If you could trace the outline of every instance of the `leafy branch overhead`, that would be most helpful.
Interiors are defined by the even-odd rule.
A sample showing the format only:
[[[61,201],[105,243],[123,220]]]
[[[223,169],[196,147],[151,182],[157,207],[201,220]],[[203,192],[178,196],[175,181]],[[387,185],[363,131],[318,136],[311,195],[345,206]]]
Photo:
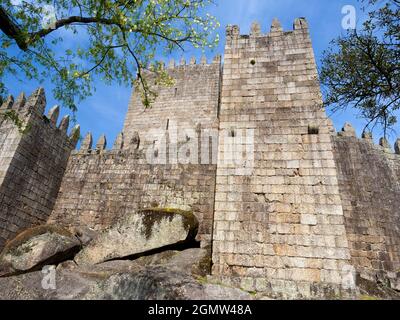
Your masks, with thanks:
[[[347,35],[334,40],[330,49],[326,51],[322,60],[322,66],[320,77],[325,89],[325,103],[335,110],[345,109],[349,106],[355,107],[367,122],[364,130],[372,130],[377,127],[382,128],[386,137],[388,131],[397,123],[397,117],[400,107],[400,0],[379,1],[375,0],[363,0],[369,12],[368,18],[363,24],[361,30],[350,31]]]
[[[76,103],[94,93],[93,80],[98,77],[108,84],[114,82],[127,85],[136,84],[142,94],[144,105],[149,106],[155,96],[146,80],[147,73],[156,73],[159,83],[169,84],[171,82],[161,63],[156,63],[151,68],[147,67],[157,54],[168,54],[178,49],[183,50],[188,44],[197,48],[214,47],[219,37],[212,32],[219,26],[214,17],[204,13],[205,8],[212,4],[212,0],[63,0],[54,1],[46,0],[25,1],[12,0],[4,0],[0,6],[0,95],[4,95],[8,90],[2,79],[7,75],[41,81],[50,79],[54,85],[53,93],[56,99],[61,101],[72,110],[76,110]]]

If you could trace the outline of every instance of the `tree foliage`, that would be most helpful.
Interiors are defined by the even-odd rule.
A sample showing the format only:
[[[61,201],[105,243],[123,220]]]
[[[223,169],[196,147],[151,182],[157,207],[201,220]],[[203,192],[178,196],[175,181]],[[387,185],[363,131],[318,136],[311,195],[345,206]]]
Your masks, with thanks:
[[[158,81],[167,84],[171,81],[160,63],[155,63],[151,68],[147,67],[157,54],[168,54],[177,49],[184,49],[188,44],[197,48],[214,47],[219,37],[212,32],[219,25],[215,18],[204,12],[205,8],[212,4],[212,0],[2,0],[0,7],[0,70],[0,95],[7,93],[7,87],[3,80],[6,75],[11,75],[21,79],[34,79],[40,81],[50,79],[54,86],[54,97],[73,110],[77,110],[75,104],[94,92],[93,82],[97,77],[109,84],[113,82],[130,85],[136,83],[143,96],[143,102],[147,107],[155,97],[155,93],[151,91],[146,79],[146,73],[151,72],[156,73]]]
[[[367,20],[362,24],[361,30],[354,30],[334,40],[331,47],[324,53],[320,75],[321,80],[325,90],[325,103],[334,110],[345,109],[351,105],[359,111],[361,116],[367,120],[365,130],[373,130],[377,127],[382,127],[386,137],[388,132],[397,122],[396,114],[400,108],[400,0],[394,0],[381,1],[375,0],[365,0],[366,8],[369,12]]]

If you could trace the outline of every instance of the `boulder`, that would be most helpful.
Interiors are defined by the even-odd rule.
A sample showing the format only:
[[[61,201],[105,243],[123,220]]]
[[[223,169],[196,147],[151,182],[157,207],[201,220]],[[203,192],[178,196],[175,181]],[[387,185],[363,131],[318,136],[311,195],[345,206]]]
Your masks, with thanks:
[[[75,227],[71,227],[70,230],[79,240],[83,246],[86,246],[87,245],[94,239],[98,236],[99,232],[92,229],[88,227],[82,226],[73,226]]]
[[[139,258],[133,261],[137,264],[143,267],[152,266],[164,266],[171,270],[174,270],[179,272],[186,273],[196,276],[205,276],[210,273],[211,265],[211,260],[210,256],[211,254],[208,250],[204,249],[196,248],[192,248],[181,251],[166,251],[156,254]]]
[[[41,271],[37,271],[10,277],[0,278],[0,300],[80,300],[100,278],[87,276],[83,274],[71,270],[57,269],[54,275],[54,287],[49,287],[46,277],[46,274]]]
[[[124,217],[115,224],[101,233],[86,247],[76,256],[75,260],[78,265],[91,265],[111,260],[116,260],[142,254],[166,247],[194,241],[198,228],[198,222],[195,216],[191,212],[169,209],[146,209],[131,214]]]
[[[180,272],[159,266],[148,267],[135,271],[129,270],[135,263],[128,261],[114,261],[99,265],[93,266],[93,270],[89,270],[87,266],[74,266],[70,263],[59,265],[54,274],[54,288],[46,287],[46,275],[39,271],[0,279],[0,300],[124,300],[142,300],[147,299],[170,300],[249,300],[253,298],[250,294],[242,290],[214,284],[204,283],[204,279],[196,279],[189,274]]]
[[[188,274],[180,272],[163,267],[149,267],[136,274],[116,274],[104,281],[96,283],[83,298],[89,300],[189,300],[251,300],[252,298],[250,294],[239,289],[231,288],[214,284],[205,284],[197,280]]]
[[[45,265],[50,264],[55,264],[73,258],[76,253],[80,250],[81,244],[79,240],[74,236],[70,232],[56,226],[45,225],[28,229],[19,234],[12,240],[7,243],[0,255],[0,276],[6,276],[38,270]]]

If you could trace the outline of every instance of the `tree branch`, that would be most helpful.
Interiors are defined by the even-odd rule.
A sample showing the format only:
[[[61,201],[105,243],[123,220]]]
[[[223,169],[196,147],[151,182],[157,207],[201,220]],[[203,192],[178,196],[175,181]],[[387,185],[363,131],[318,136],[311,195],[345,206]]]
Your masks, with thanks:
[[[18,46],[21,50],[26,51],[28,46],[23,35],[23,33],[19,26],[13,21],[4,9],[0,5],[0,29],[10,38],[15,40]]]
[[[34,38],[38,37],[42,38],[54,31],[65,26],[70,25],[76,23],[87,24],[94,23],[98,23],[106,25],[114,25],[118,26],[120,25],[118,21],[117,20],[98,17],[86,17],[76,16],[72,16],[67,18],[66,18],[56,21],[54,26],[49,28],[46,28],[30,34],[31,37]]]

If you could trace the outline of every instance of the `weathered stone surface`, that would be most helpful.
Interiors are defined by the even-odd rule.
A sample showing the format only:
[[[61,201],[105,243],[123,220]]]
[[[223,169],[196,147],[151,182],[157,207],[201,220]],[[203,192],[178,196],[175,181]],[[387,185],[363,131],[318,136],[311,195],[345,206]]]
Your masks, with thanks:
[[[261,27],[259,23],[257,22],[253,22],[251,26],[250,35],[253,36],[260,36],[261,32]]]
[[[334,150],[335,160],[338,170],[338,179],[341,197],[343,205],[345,227],[351,254],[351,264],[364,278],[368,278],[372,281],[379,279],[384,283],[389,282],[392,273],[396,273],[400,268],[400,246],[399,242],[400,236],[400,187],[398,182],[400,178],[400,163],[395,155],[383,152],[382,148],[367,141],[343,137],[334,137]]]
[[[41,268],[44,264],[57,263],[72,258],[80,248],[81,242],[66,230],[53,226],[41,226],[26,230],[18,235],[11,241],[7,243],[0,256],[0,275],[4,276],[31,271],[37,268]]]
[[[148,251],[183,242],[194,240],[198,229],[198,222],[195,216],[189,212],[178,210],[148,209],[134,213],[123,218],[113,226],[103,232],[76,256],[75,261],[79,264],[95,264],[109,260],[131,256],[148,252]]]
[[[206,283],[201,279],[197,280],[188,274],[176,271],[163,267],[150,267],[146,269],[134,268],[132,262],[112,261],[113,266],[96,266],[92,269],[78,268],[56,268],[55,288],[50,290],[43,287],[43,273],[39,271],[6,278],[0,278],[0,300],[80,300],[84,299],[89,300],[141,300],[150,299],[173,300],[251,300],[252,296],[244,291],[215,284]]]
[[[356,137],[356,132],[354,128],[351,124],[346,122],[341,132],[339,132],[340,137],[341,136],[352,137]]]
[[[368,131],[364,131],[362,134],[362,138],[368,141],[373,142],[373,137],[372,133]]]
[[[56,126],[60,111],[60,107],[57,105],[50,109],[47,116],[49,120],[53,125],[54,126]]]
[[[310,297],[318,294],[310,289],[311,285],[326,287],[340,287],[342,279],[341,267],[349,263],[350,253],[346,243],[347,238],[331,140],[332,126],[323,110],[320,89],[314,55],[305,19],[296,19],[293,32],[282,32],[279,23],[275,20],[270,34],[257,37],[234,34],[234,29],[229,27],[225,51],[220,111],[219,156],[215,202],[212,275],[220,277],[223,283],[234,276],[240,280],[236,285],[251,291],[265,292],[284,291],[284,298]],[[324,260],[331,261],[330,272],[324,274]],[[246,157],[234,153],[235,147],[242,152],[246,151]],[[355,132],[345,125],[345,132],[355,136]],[[343,243],[336,245],[336,238],[343,239]],[[236,139],[241,136],[251,137],[246,139]],[[298,283],[308,284],[302,287]]]
[[[385,137],[381,137],[383,138],[380,138],[379,143],[379,145],[385,149],[391,150],[391,147],[388,141]]]
[[[399,297],[400,295],[400,275],[396,275],[398,276],[394,279],[391,279],[390,284],[391,288],[396,291],[399,292]]]
[[[81,144],[80,150],[83,151],[91,150],[92,149],[93,139],[91,132],[88,132],[85,137]]]
[[[400,139],[397,139],[394,146],[395,152],[396,154],[400,155]]]
[[[93,273],[87,273],[61,269],[57,269],[55,273],[55,287],[48,287],[49,283],[44,280],[45,273],[38,271],[11,277],[4,278],[0,278],[0,300],[80,300],[88,293],[90,289],[97,281],[102,280],[106,277],[109,277],[109,274]],[[44,268],[54,268],[54,266],[47,266]]]
[[[73,146],[75,148],[80,138],[80,125],[78,124],[74,126],[71,131],[69,137],[70,142]]]
[[[151,266],[164,266],[172,270],[175,270],[183,273],[187,273],[198,276],[205,276],[210,273],[211,263],[210,254],[208,250],[205,249],[195,248],[179,251],[167,251],[149,256],[142,257],[133,261],[136,263],[144,267]]]
[[[19,232],[30,227],[46,223],[49,216],[54,206],[71,151],[74,147],[65,132],[56,128],[55,124],[59,108],[53,108],[49,115],[50,121],[44,117],[43,112],[45,108],[46,99],[43,88],[32,93],[27,102],[24,94],[20,95],[12,107],[29,130],[22,135],[12,121],[3,121],[1,113],[8,110],[0,109],[0,197],[1,201],[0,210],[0,251],[6,241],[11,239]]]
[[[14,99],[13,96],[8,96],[7,99],[4,100],[1,106],[1,109],[6,109],[4,110],[11,109],[14,103]]]
[[[280,21],[276,18],[274,18],[272,23],[270,31],[271,31],[271,33],[281,32],[283,31]]]
[[[21,92],[19,96],[17,98],[13,106],[14,111],[15,110],[19,110],[25,107],[26,99],[25,93],[23,92]]]
[[[87,245],[94,239],[99,235],[99,232],[92,229],[88,227],[82,226],[79,226],[75,227],[71,227],[70,229],[73,234],[77,237],[83,246],[85,246]]]
[[[124,137],[123,133],[119,133],[114,143],[113,149],[116,150],[121,150],[123,148],[124,144]]]
[[[96,150],[100,151],[100,152],[105,150],[106,146],[107,146],[107,142],[106,137],[105,135],[102,135],[99,139],[97,143],[96,144]]]
[[[130,273],[135,274],[145,269],[146,266],[135,261],[125,260],[114,260],[101,263],[94,265],[82,265],[84,266],[77,265],[74,261],[70,260],[57,265],[56,271],[65,273],[78,274],[82,276],[82,277],[93,278],[96,280],[102,280],[106,279],[112,275],[123,273]]]
[[[375,280],[369,280],[358,276],[357,281],[358,285],[360,289],[360,294],[359,299],[366,299],[371,300],[369,299],[379,300],[383,299],[390,300],[400,300],[400,291],[392,286],[393,283],[388,283],[378,282],[374,279]]]
[[[68,130],[70,119],[69,115],[67,115],[63,117],[59,125],[59,130],[64,134],[66,134]]]
[[[214,300],[251,300],[251,295],[238,289],[229,288],[211,284],[202,284],[189,275],[184,273],[173,271],[163,267],[152,267],[142,271],[137,274],[123,274],[111,276],[110,278],[92,287],[84,299],[109,300],[203,300],[207,299]]]

